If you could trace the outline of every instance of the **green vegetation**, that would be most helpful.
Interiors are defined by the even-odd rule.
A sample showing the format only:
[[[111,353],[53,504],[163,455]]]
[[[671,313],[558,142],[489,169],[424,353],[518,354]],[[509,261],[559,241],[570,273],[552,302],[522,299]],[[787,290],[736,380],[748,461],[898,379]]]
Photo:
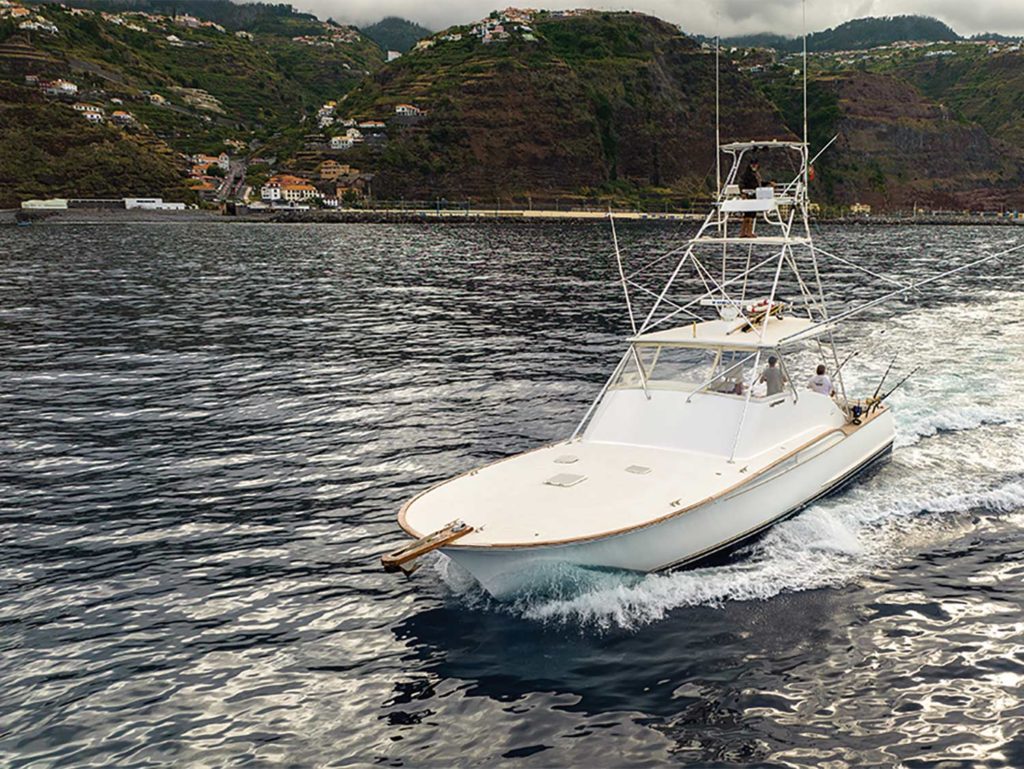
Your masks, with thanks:
[[[318,34],[324,25],[315,15],[297,11],[289,4],[277,4],[258,2],[235,3],[230,0],[75,0],[73,6],[110,12],[139,11],[170,16],[186,14],[217,23],[232,31],[245,30],[255,33],[289,36]]]
[[[385,18],[378,22],[360,29],[364,35],[374,41],[385,51],[391,50],[404,53],[412,48],[419,40],[429,36],[433,33],[425,27],[398,17],[391,16]]]
[[[75,81],[94,100],[121,99],[158,135],[174,147],[187,152],[220,150],[228,138],[266,143],[284,135],[301,134],[302,117],[312,115],[325,100],[339,98],[367,74],[381,66],[383,57],[379,47],[353,29],[317,21],[315,27],[308,27],[308,15],[291,13],[286,6],[246,6],[231,18],[238,22],[255,19],[267,27],[292,19],[307,25],[303,30],[316,32],[323,45],[309,45],[278,34],[261,33],[249,40],[208,27],[188,28],[167,20],[161,23],[138,17],[127,17],[147,31],[139,31],[103,20],[99,15],[74,15],[61,6],[42,5],[39,10],[61,30],[58,35],[40,34],[27,38],[9,25],[0,28],[0,44],[17,44],[50,63],[28,70],[45,77],[63,76]],[[219,17],[215,9],[234,4],[205,0],[199,4],[207,16]],[[147,104],[147,93],[158,93],[169,101],[164,107]],[[12,79],[25,70],[14,62],[9,71]],[[187,2],[174,4],[179,12],[191,9]],[[0,77],[8,64],[0,52]],[[150,7],[164,10],[158,0]]]
[[[954,41],[960,39],[959,35],[946,24],[932,17],[916,15],[873,17],[853,20],[826,30],[809,34],[807,38],[808,51],[864,50],[898,41]],[[723,37],[722,45],[742,47],[767,47],[782,51],[794,52],[802,50],[803,42],[800,37],[788,37],[774,34]]]
[[[15,207],[21,200],[38,197],[113,197],[161,195],[169,200],[192,201],[192,195],[185,186],[179,162],[170,149],[146,132],[129,133],[107,125],[92,126],[65,106],[46,102],[25,89],[0,80],[0,207]]]
[[[375,193],[380,196],[473,198],[486,202],[581,195],[631,201],[653,196],[685,199],[709,192],[714,161],[712,128],[707,118],[714,108],[714,59],[671,24],[636,13],[592,13],[563,18],[541,13],[532,23],[532,41],[510,26],[511,38],[485,45],[465,28],[454,29],[464,38],[408,54],[364,82],[349,95],[339,109],[358,119],[387,117],[398,103],[410,102],[429,111],[423,125],[393,129],[386,151],[354,150],[347,157],[360,167],[376,172]],[[729,96],[722,105],[727,124],[771,138],[789,135],[769,103],[730,65],[724,65],[722,79]]]

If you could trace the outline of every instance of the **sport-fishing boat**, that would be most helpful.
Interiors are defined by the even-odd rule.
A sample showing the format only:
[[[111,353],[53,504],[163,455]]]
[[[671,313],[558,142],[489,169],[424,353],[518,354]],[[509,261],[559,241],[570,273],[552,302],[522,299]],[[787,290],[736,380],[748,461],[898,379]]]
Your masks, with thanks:
[[[437,548],[470,572],[494,596],[513,594],[559,565],[652,572],[688,565],[746,540],[839,487],[892,450],[894,421],[881,395],[847,396],[811,235],[807,189],[810,161],[806,142],[773,140],[729,143],[719,147],[730,164],[715,201],[693,239],[628,276],[616,246],[617,261],[633,331],[620,362],[576,430],[567,440],[478,468],[420,493],[401,507],[398,524],[417,542],[383,558],[386,567],[399,568]],[[743,190],[738,179],[753,155],[762,161],[771,153],[786,155],[797,172],[790,181]],[[671,266],[660,293],[639,284],[640,274],[660,265]],[[819,362],[833,372],[834,380],[823,392],[808,389],[807,382]],[[638,324],[630,289],[654,298],[646,315]],[[675,289],[695,283],[702,289],[686,300],[675,299]],[[792,301],[779,296],[784,285],[800,295]]]
[[[411,571],[421,556],[438,549],[474,576],[491,595],[505,598],[574,568],[655,572],[694,564],[746,541],[840,487],[892,451],[895,423],[880,381],[872,393],[848,393],[835,338],[840,325],[855,314],[926,284],[1023,248],[989,254],[909,286],[816,247],[811,236],[808,191],[812,165],[807,138],[805,98],[804,140],[717,141],[717,195],[693,238],[631,273],[625,269],[612,220],[616,261],[632,331],[622,358],[573,433],[566,440],[481,467],[419,493],[402,506],[397,521],[414,542],[382,557],[385,569]],[[819,256],[900,287],[876,299],[830,315],[819,268]],[[784,171],[781,183],[750,183],[746,170],[754,157]],[[832,379],[808,384],[820,365]],[[658,277],[660,290],[642,284]],[[640,299],[650,308],[637,314]]]

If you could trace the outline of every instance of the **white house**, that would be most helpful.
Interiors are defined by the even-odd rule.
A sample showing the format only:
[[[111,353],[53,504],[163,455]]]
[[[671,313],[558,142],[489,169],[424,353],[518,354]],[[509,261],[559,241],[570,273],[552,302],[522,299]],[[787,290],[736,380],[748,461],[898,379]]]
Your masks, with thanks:
[[[330,141],[330,148],[333,150],[347,150],[352,148],[354,141],[351,137],[345,136],[333,136]]]
[[[387,62],[391,62],[396,60],[401,57],[401,53],[397,51],[391,50],[387,50]]]
[[[21,22],[17,27],[22,30],[43,31],[53,34],[57,34],[59,31],[55,25],[44,20],[38,20],[36,21],[29,20]]]
[[[287,201],[292,203],[310,200],[319,196],[317,189],[304,178],[287,175],[279,175],[271,178],[261,189],[261,197],[264,201],[273,202]]]
[[[271,181],[261,187],[261,199],[269,202],[273,202],[281,200],[281,184]]]
[[[217,164],[222,170],[226,172],[230,170],[230,157],[225,153],[223,152],[218,155],[217,160]]]
[[[46,93],[50,95],[61,96],[73,96],[77,94],[78,90],[78,86],[70,81],[58,79],[51,82],[46,89]]]
[[[401,116],[414,116],[421,115],[423,111],[414,105],[408,104],[398,104],[395,108],[395,114]]]

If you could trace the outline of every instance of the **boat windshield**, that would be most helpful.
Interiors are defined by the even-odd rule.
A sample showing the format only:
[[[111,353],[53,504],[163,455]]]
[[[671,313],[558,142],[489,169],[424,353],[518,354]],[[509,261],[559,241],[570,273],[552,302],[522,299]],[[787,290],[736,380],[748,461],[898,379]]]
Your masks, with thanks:
[[[703,390],[725,394],[743,395],[754,380],[754,354],[750,351],[727,350],[718,348],[688,348],[669,345],[635,345],[636,356],[630,356],[613,386],[617,389],[643,388],[677,390],[689,392]],[[642,367],[642,374],[637,365],[638,361]]]

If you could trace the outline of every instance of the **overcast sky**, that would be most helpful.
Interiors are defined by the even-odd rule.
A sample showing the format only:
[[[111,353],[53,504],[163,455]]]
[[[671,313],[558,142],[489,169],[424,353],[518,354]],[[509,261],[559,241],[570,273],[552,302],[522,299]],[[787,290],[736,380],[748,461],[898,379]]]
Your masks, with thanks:
[[[801,28],[801,0],[636,0],[628,3],[575,1],[560,3],[555,0],[532,0],[518,5],[551,9],[585,7],[643,11],[682,25],[685,31],[713,35],[716,30],[716,6],[722,35],[769,31],[797,35]],[[1024,34],[1024,0],[851,0],[807,0],[807,22],[810,31],[822,29],[859,17],[906,14],[924,14],[940,18],[962,34],[992,31],[1007,34]],[[402,16],[437,30],[479,19],[494,9],[512,4],[509,0],[441,0],[433,2],[418,0],[290,0],[295,7],[343,22],[365,25],[388,15]]]

